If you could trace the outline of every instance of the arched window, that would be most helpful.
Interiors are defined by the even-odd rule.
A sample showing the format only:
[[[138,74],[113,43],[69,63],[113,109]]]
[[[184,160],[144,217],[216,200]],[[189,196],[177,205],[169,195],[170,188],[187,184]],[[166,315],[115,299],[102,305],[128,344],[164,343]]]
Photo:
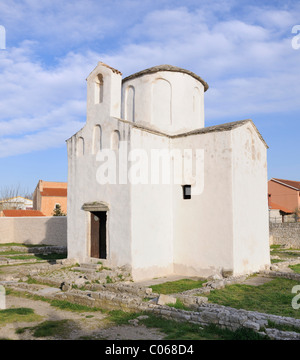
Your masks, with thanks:
[[[83,137],[79,137],[77,143],[77,155],[79,156],[83,156],[84,154],[85,149],[83,148],[85,147],[84,143],[84,139]]]
[[[125,114],[125,118],[126,120],[134,122],[135,120],[135,89],[133,86],[129,86],[126,90],[126,97]]]
[[[172,125],[172,117],[171,113],[172,103],[172,96],[171,92],[172,92],[171,84],[167,80],[159,78],[155,80],[152,86],[152,123],[155,125]]]
[[[200,91],[198,87],[195,87],[193,91],[193,108],[194,118],[195,120],[199,120],[200,119],[201,109],[201,96]]]
[[[94,128],[93,135],[93,146],[92,148],[93,154],[98,154],[96,153],[102,149],[102,130],[100,125],[96,125]]]
[[[95,81],[95,104],[98,104],[103,102],[103,78],[102,74],[98,74]]]
[[[120,137],[120,132],[117,130],[116,130],[112,132],[111,137],[111,149],[113,150],[117,150],[119,149]]]

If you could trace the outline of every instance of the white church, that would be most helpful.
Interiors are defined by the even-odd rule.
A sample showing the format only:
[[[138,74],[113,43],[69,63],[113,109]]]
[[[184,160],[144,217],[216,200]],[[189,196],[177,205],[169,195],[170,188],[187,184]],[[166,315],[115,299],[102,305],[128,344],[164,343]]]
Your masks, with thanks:
[[[191,71],[168,65],[155,66],[122,79],[122,72],[100,62],[87,78],[87,118],[85,126],[67,141],[68,157],[68,257],[81,262],[101,262],[111,267],[127,265],[131,268],[132,276],[135,281],[171,275],[206,277],[216,274],[236,275],[253,273],[270,266],[267,190],[267,145],[251,120],[245,120],[208,127],[204,127],[204,94],[208,87],[206,82]]]

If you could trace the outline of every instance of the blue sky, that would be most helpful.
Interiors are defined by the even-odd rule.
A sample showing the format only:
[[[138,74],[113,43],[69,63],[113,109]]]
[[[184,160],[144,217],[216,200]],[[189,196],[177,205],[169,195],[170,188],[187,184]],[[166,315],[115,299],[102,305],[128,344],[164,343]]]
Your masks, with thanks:
[[[183,2],[175,0],[42,0],[0,0],[0,24],[6,28],[6,49],[0,51],[0,187],[19,185],[27,191],[33,191],[39,179],[50,181],[67,181],[67,157],[65,141],[84,125],[86,114],[86,78],[100,60],[121,71],[124,77],[146,68],[161,64],[170,64],[191,70],[207,81],[210,87],[205,94],[205,106],[206,126],[251,118],[269,146],[268,155],[268,178],[273,177],[300,180],[299,154],[300,122],[300,50],[292,48],[292,27],[300,23],[300,1],[187,0]]]

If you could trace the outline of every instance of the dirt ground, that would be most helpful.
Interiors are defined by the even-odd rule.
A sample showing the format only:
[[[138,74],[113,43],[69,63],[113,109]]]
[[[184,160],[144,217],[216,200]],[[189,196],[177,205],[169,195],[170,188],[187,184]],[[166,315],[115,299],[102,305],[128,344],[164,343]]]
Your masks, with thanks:
[[[27,330],[21,334],[16,334],[16,329],[27,327],[31,328],[47,320],[53,321],[62,320],[70,320],[71,328],[70,332],[66,332],[64,339],[71,340],[81,339],[102,340],[162,340],[165,335],[155,329],[149,329],[142,325],[135,326],[129,325],[116,326],[108,320],[107,315],[100,312],[77,313],[58,309],[43,301],[39,301],[11,296],[6,296],[6,309],[24,307],[33,309],[36,314],[42,316],[41,321],[35,322],[18,322],[10,323],[0,327],[0,338],[4,339],[19,340],[35,340],[42,339],[44,340],[61,339],[57,337],[50,337],[37,338],[32,336],[32,331]]]
[[[37,340],[64,339],[75,340],[79,339],[112,340],[159,340],[163,339],[165,335],[155,329],[150,329],[141,324],[131,324],[118,326],[109,320],[109,315],[101,312],[78,312],[63,310],[50,305],[48,302],[35,300],[24,297],[20,297],[9,295],[5,296],[6,309],[15,308],[29,308],[34,310],[34,314],[41,316],[40,320],[36,322],[17,322],[9,323],[2,325],[0,322],[0,339],[23,340]],[[45,321],[58,321],[61,320],[68,320],[67,330],[61,337],[61,334],[50,338],[46,337],[38,338],[33,336],[33,327]],[[27,275],[29,270],[37,265],[29,265],[8,266],[1,268],[0,281],[5,281],[18,280]],[[36,285],[36,287],[45,288],[40,291],[52,291],[52,287]],[[18,328],[29,328],[21,333],[15,333]]]

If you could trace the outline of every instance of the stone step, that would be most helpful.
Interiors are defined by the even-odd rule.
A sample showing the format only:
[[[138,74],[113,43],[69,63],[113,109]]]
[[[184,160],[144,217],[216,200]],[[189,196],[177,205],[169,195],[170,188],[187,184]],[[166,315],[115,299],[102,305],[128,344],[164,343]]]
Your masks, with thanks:
[[[84,272],[95,272],[101,269],[102,267],[102,265],[101,264],[85,263],[81,263],[80,262],[79,267],[74,267],[73,270]]]
[[[56,294],[61,292],[63,291],[59,288],[49,287],[44,285],[38,284],[31,284],[19,282],[18,283],[12,282],[8,283],[9,287],[16,291],[29,293],[33,295],[37,295],[45,297],[50,298]]]
[[[73,271],[86,272],[94,273],[97,270],[94,268],[88,268],[80,266],[81,267],[73,267],[72,269]]]
[[[85,268],[89,268],[98,270],[98,269],[102,267],[102,264],[86,263],[80,263],[80,265],[79,263],[80,267]]]

